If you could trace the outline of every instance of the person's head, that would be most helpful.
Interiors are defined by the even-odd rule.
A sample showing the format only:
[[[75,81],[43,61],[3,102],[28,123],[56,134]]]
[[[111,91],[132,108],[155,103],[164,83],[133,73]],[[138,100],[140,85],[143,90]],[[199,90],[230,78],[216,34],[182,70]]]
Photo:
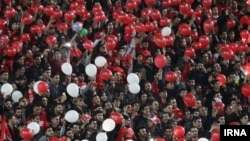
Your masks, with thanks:
[[[221,71],[221,65],[219,63],[215,63],[213,66],[213,72],[218,73],[222,72]]]
[[[152,90],[152,84],[149,82],[145,82],[144,87],[145,92],[151,92]]]
[[[177,108],[177,102],[176,98],[172,97],[169,99],[169,102],[172,106],[173,109]]]
[[[123,112],[127,114],[131,114],[132,112],[132,107],[131,103],[127,103],[123,104],[123,109],[122,107]]]
[[[9,79],[9,74],[7,70],[2,70],[4,71],[0,71],[0,78],[1,82],[7,82]]]
[[[225,116],[223,115],[218,114],[216,117],[216,121],[220,124],[218,125],[225,125]]]
[[[154,64],[154,60],[153,56],[149,55],[151,56],[147,56],[146,59],[146,64],[153,65]]]
[[[163,109],[164,112],[168,113],[172,113],[173,109],[173,106],[171,104],[167,104],[169,105],[166,105]]]
[[[54,56],[53,56],[55,61],[60,61],[62,58],[62,54],[60,50],[59,49],[55,49],[54,52]]]
[[[53,136],[54,136],[54,132],[52,127],[50,125],[48,128],[47,126],[44,130],[45,136],[49,138]]]
[[[137,138],[142,138],[146,139],[148,136],[148,130],[147,132],[146,127],[145,127],[141,126],[143,127],[138,127],[138,129],[136,133],[136,135],[139,137]]]
[[[47,64],[43,67],[42,72],[42,77],[46,79],[50,79],[51,73],[51,68],[50,64]]]
[[[24,108],[28,106],[28,99],[24,97],[23,97],[19,99],[19,107],[20,105],[23,109]]]
[[[51,75],[51,80],[52,84],[57,85],[60,83],[60,77],[59,73],[56,73]]]
[[[40,103],[34,103],[33,108],[32,106],[33,110],[33,114],[40,114],[42,110],[42,107]]]
[[[151,103],[152,107],[152,110],[154,110],[158,111],[160,108],[159,102],[156,100],[152,101],[152,105]]]
[[[249,117],[247,113],[243,112],[244,113],[241,113],[239,117],[240,123],[242,125],[247,125],[249,121]]]
[[[17,118],[22,118],[22,115],[23,111],[22,107],[18,106],[17,105],[14,109],[14,114],[15,114]]]
[[[81,129],[81,126],[77,123],[73,123],[72,128],[73,133],[76,134],[80,133]]]
[[[190,128],[190,133],[192,138],[198,138],[198,128],[197,128],[193,126]]]
[[[99,110],[95,111],[94,110],[93,117],[93,118],[97,120],[98,122],[102,122],[104,119],[104,115],[103,111]]]
[[[140,96],[139,100],[141,101],[139,102],[146,103],[148,99],[148,98],[147,94],[143,92]]]
[[[50,118],[50,124],[55,127],[59,126],[60,122],[60,115],[52,114]]]
[[[12,97],[7,97],[6,99],[5,97],[4,104],[4,109],[9,110],[11,110],[13,106],[13,102],[11,98]]]
[[[15,114],[8,114],[6,117],[8,125],[12,126],[16,126],[18,123],[18,122],[17,118]]]
[[[173,134],[173,128],[170,126],[166,126],[164,130],[163,131],[164,138],[168,139],[172,138]]]
[[[40,120],[40,115],[36,114],[31,114],[31,116],[30,117],[32,122],[35,122],[39,124]]]
[[[207,107],[203,106],[198,109],[199,111],[199,115],[202,117],[207,117],[208,115],[208,111]]]
[[[88,126],[87,124],[87,129],[95,131],[99,128],[98,127],[97,120],[93,119],[92,118],[89,122]]]
[[[103,106],[105,110],[112,110],[113,109],[113,105],[112,104],[110,101],[105,101],[107,102],[104,102]]]
[[[193,126],[199,129],[202,128],[202,119],[199,117],[193,117],[192,124]]]
[[[64,109],[62,104],[60,103],[55,103],[54,108],[54,113],[58,115],[62,115],[64,113]]]
[[[75,139],[74,138],[74,136],[72,128],[69,128],[69,126],[66,130],[65,134],[67,138],[69,138],[71,140]]]
[[[133,102],[132,104],[132,108],[133,112],[139,112],[140,108],[140,106],[139,102]]]
[[[150,105],[145,105],[145,106],[141,108],[141,112],[143,117],[148,118],[150,115]]]

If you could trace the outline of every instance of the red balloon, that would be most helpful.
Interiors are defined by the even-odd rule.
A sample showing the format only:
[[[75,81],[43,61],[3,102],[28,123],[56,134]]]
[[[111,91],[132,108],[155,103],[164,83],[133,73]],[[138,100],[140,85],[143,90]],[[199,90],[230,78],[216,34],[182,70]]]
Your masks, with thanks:
[[[111,41],[115,41],[113,42],[118,43],[118,37],[114,35],[107,35],[106,37],[106,41],[108,42]]]
[[[125,3],[125,8],[128,10],[135,10],[138,6],[136,2],[134,1],[127,1],[126,5]]]
[[[220,141],[220,130],[218,129],[214,129],[211,134],[211,141]]]
[[[53,17],[56,19],[58,19],[62,17],[63,15],[63,14],[62,10],[58,9],[55,9],[53,12]]]
[[[160,24],[159,22],[160,26],[165,27],[165,26],[169,26],[171,22],[171,20],[166,17],[162,17],[160,20]]]
[[[5,45],[7,45],[9,42],[9,37],[6,35],[1,35],[0,38],[0,42],[4,44]]]
[[[39,81],[37,88],[38,86],[38,91],[41,95],[41,93],[45,93],[48,92],[49,88],[49,86],[47,82],[43,81],[41,81],[40,83]]]
[[[168,71],[165,75],[165,80],[172,83],[173,81],[174,83],[177,79],[177,76],[175,72],[171,71]]]
[[[70,5],[70,10],[76,10],[78,8],[79,4],[76,2],[71,2]]]
[[[141,17],[145,19],[149,17],[150,17],[152,10],[148,8],[143,8],[141,11]]]
[[[236,23],[234,19],[228,19],[226,25],[228,29],[231,29],[235,27]]]
[[[214,28],[214,22],[212,20],[208,19],[204,21],[203,25],[203,29],[205,33],[209,33],[213,32]]]
[[[35,12],[37,10],[38,13],[42,13],[44,8],[42,4],[37,4],[34,6]]]
[[[185,0],[186,3],[191,4],[195,1],[193,0]]]
[[[100,76],[102,80],[109,80],[112,76],[113,75],[111,70],[107,69],[108,68],[104,68],[100,70]]]
[[[163,138],[156,138],[155,141],[165,141],[165,139]]]
[[[179,138],[184,136],[185,134],[185,128],[182,126],[176,126],[175,128],[174,126],[173,135],[178,138]]]
[[[30,35],[27,33],[23,33],[22,37],[21,35],[21,40],[25,42],[31,41],[30,40]]]
[[[179,7],[179,11],[183,14],[185,14],[189,12],[190,10],[190,5],[187,3],[184,2],[180,4]]]
[[[224,108],[225,106],[223,102],[215,102],[215,104],[214,105],[217,110],[219,114],[224,114]]]
[[[212,4],[212,0],[202,0],[202,6],[206,9],[210,9]]]
[[[83,4],[84,2],[84,0],[77,0],[75,1],[79,4]]]
[[[183,36],[190,36],[191,34],[191,28],[188,24],[184,23],[181,23],[178,28],[179,33]]]
[[[247,52],[248,48],[248,45],[244,42],[240,42],[238,45],[238,50],[237,48],[238,52]]]
[[[64,19],[67,21],[73,21],[75,17],[75,15],[73,11],[69,10],[70,11],[66,11],[64,14]]]
[[[58,141],[58,138],[53,136],[49,138],[49,141]]]
[[[177,141],[186,141],[186,139],[184,138],[178,138]]]
[[[94,45],[92,41],[90,40],[85,40],[83,44],[83,47],[87,50],[93,49],[94,47]]]
[[[195,50],[191,47],[189,47],[185,49],[184,55],[191,58],[194,57],[195,53]]]
[[[226,83],[226,76],[223,74],[218,74],[217,73],[216,78],[219,82],[220,86],[224,86]]]
[[[201,44],[201,49],[204,48],[206,48],[209,44],[209,37],[205,35],[201,35],[198,40]]]
[[[134,26],[130,24],[128,25],[126,25],[124,29],[126,35],[127,34],[132,34],[134,30]]]
[[[169,46],[173,46],[174,42],[174,40],[172,36],[167,36],[165,37],[166,41],[166,46],[168,47]]]
[[[21,23],[25,25],[31,24],[33,20],[33,16],[32,15],[28,13],[24,13],[21,18]]]
[[[240,36],[243,42],[244,42],[248,39],[249,35],[249,34],[248,30],[241,30],[240,32]]]
[[[17,12],[13,7],[7,7],[5,11],[5,16],[10,19],[16,16]]]
[[[43,10],[44,12],[47,16],[52,16],[53,14],[54,9],[51,5],[49,5],[45,7],[44,8]]]
[[[138,31],[140,33],[145,31],[144,24],[139,22],[140,23],[136,23],[135,25],[135,29],[137,33]]]
[[[5,54],[10,57],[14,57],[15,56],[17,52],[16,48],[12,47],[9,47],[5,49]]]
[[[240,125],[240,123],[235,121],[233,121],[228,124],[230,125]]]
[[[123,115],[121,113],[117,112],[113,112],[110,114],[110,118],[114,120],[116,124],[120,124],[121,123],[123,119]]]
[[[166,38],[164,36],[160,35],[161,36],[155,36],[155,37],[154,41],[157,46],[161,48],[165,48],[167,44]]]
[[[156,5],[156,1],[154,0],[145,0],[146,5],[149,7],[154,5],[155,3]]]
[[[250,84],[243,84],[241,88],[241,92],[245,97],[249,97],[250,95]]]
[[[106,45],[107,50],[111,51],[115,49],[116,45],[116,42],[114,41],[108,41],[107,40]]]
[[[125,34],[124,37],[123,37],[126,42],[130,42],[132,39],[130,34]]]
[[[48,35],[46,38],[46,43],[49,45],[55,45],[57,42],[57,38],[53,35]]]
[[[224,59],[229,59],[230,60],[234,58],[234,51],[233,53],[232,49],[228,48],[224,48],[222,49],[221,50],[221,54]]]
[[[248,64],[243,65],[244,74],[248,76],[250,75],[250,63],[246,63]]]
[[[86,10],[85,6],[81,5],[83,6],[78,7],[78,9],[76,9],[76,14],[80,16],[85,16],[87,10]]]
[[[67,23],[61,23],[63,22],[59,23],[56,25],[57,29],[57,30],[62,32],[68,30],[68,26]]]
[[[191,94],[186,94],[183,99],[185,106],[190,107],[194,107],[196,104],[196,99],[195,95],[190,93]]]
[[[181,4],[181,0],[172,0],[171,3],[171,5],[175,6],[179,6]]]
[[[156,67],[160,69],[164,68],[167,64],[167,60],[165,56],[163,55],[157,55],[154,59],[154,63]]]
[[[21,135],[22,139],[27,140],[29,140],[33,138],[34,134],[32,130],[28,128],[23,128],[20,133],[20,137]]]
[[[157,20],[160,19],[161,15],[160,11],[157,9],[153,9],[150,15],[150,16],[153,20]]]
[[[238,44],[234,43],[230,43],[228,44],[230,49],[235,53],[238,52]]]
[[[240,20],[240,24],[244,25],[248,25],[249,17],[246,15],[245,15],[241,17]]]

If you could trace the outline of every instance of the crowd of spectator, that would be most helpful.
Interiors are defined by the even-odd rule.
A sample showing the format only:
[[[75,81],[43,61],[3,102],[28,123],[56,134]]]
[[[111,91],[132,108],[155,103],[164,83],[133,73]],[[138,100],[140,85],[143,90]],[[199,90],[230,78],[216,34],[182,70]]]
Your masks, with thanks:
[[[7,95],[1,90],[0,99],[0,140],[7,141],[19,141],[24,140],[20,133],[31,121],[40,124],[40,131],[29,140],[34,141],[64,140],[69,141],[79,141],[84,140],[95,141],[98,133],[105,132],[102,128],[103,121],[109,117],[112,112],[122,113],[123,119],[120,123],[116,123],[115,129],[107,133],[108,141],[146,141],[150,140],[163,141],[197,141],[201,138],[216,141],[220,141],[210,137],[214,130],[219,129],[221,125],[249,125],[250,90],[242,94],[242,86],[250,83],[250,78],[243,66],[250,62],[248,44],[250,13],[250,8],[245,0],[92,0],[0,0],[0,82],[1,86],[7,83],[13,87],[13,91],[20,91],[23,96],[16,101],[11,94]],[[91,77],[86,72],[86,65],[95,63],[96,56],[104,56],[108,62],[101,68],[97,66],[97,76]],[[137,74],[139,81],[140,91],[136,94],[131,92],[128,87],[127,76],[131,73]],[[78,120],[72,124],[65,119],[65,113],[70,110],[76,110],[80,116]],[[34,84],[39,81],[45,81],[49,86],[48,92],[38,93],[34,90]],[[69,83],[76,83],[79,87],[79,96],[73,98],[66,89]],[[157,65],[155,59],[159,54],[166,57],[167,63],[161,69]],[[66,76],[60,67],[66,62],[70,63],[72,67],[72,74]],[[195,105],[189,107],[183,98],[189,93],[195,96]],[[104,81],[99,73],[102,68],[110,69],[112,76]],[[83,35],[74,29],[75,22],[80,22],[87,31],[87,35]],[[181,137],[176,137],[173,132],[176,126],[183,126],[186,133]],[[180,31],[179,25],[184,23],[190,27],[191,33],[185,36]],[[171,34],[166,36],[158,35],[165,26],[171,28]],[[172,82],[165,80],[167,72],[174,72],[176,79]],[[229,48],[233,50],[233,57],[228,57],[221,48]],[[205,47],[201,42],[200,36],[207,37],[209,42]],[[88,48],[84,42],[90,39],[93,43],[93,48]],[[108,35],[113,35],[111,39],[117,40],[114,47],[111,41],[106,39]],[[216,78],[218,74],[225,76],[226,82]],[[187,49],[193,48],[194,55],[188,54]],[[32,16],[32,21],[27,24],[28,14]],[[213,24],[209,26],[204,24],[209,20]],[[223,104],[219,110],[215,103]],[[53,9],[51,15],[48,14],[50,6]],[[57,37],[55,42],[49,36]],[[153,11],[158,14],[152,16]],[[14,8],[14,17],[11,13]],[[164,44],[159,38],[164,39]],[[103,10],[99,14],[98,10]]]

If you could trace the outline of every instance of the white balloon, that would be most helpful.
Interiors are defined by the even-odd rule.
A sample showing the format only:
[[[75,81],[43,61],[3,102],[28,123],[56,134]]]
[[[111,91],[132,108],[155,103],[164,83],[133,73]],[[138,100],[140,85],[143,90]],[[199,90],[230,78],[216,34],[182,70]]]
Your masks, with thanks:
[[[88,64],[85,69],[86,74],[91,77],[92,77],[96,76],[97,72],[97,69],[95,65],[93,64]]]
[[[109,118],[108,118],[104,120],[102,124],[102,127],[104,131],[109,132],[113,130],[114,130],[115,126],[115,121],[113,119]]]
[[[13,88],[11,84],[7,83],[4,83],[1,87],[1,93],[5,95],[5,96],[9,95],[13,92]]]
[[[134,83],[135,83],[139,84],[139,80],[140,82],[138,75],[134,73],[129,73],[127,77],[127,81],[129,84]]]
[[[106,58],[103,57],[103,56],[99,56],[95,58],[95,65],[99,67],[103,67],[106,63],[107,62]]]
[[[107,141],[108,138],[106,132],[99,132],[96,136],[96,141]]]
[[[23,95],[20,91],[16,90],[12,93],[12,99],[15,103],[19,102],[19,99],[23,97]]]
[[[34,122],[30,122],[27,126],[27,128],[31,129],[35,135],[36,134],[39,133],[40,129],[40,125],[38,123]]]
[[[163,29],[162,27],[161,34],[164,36],[169,36],[171,33],[171,29],[168,27],[164,27]]]
[[[62,72],[66,75],[71,75],[73,70],[72,67],[72,65],[71,64],[66,62],[67,63],[63,63],[61,67]]]
[[[38,85],[40,82],[42,82],[42,81],[38,81],[34,83],[33,88],[34,92],[37,94],[39,94]]]
[[[199,138],[198,141],[210,141],[206,138]]]
[[[65,118],[65,120],[71,123],[75,123],[79,118],[79,113],[77,111],[73,110],[68,110],[70,111],[67,111],[64,118]]]
[[[133,94],[136,94],[140,92],[140,88],[139,84],[135,83],[132,83],[128,85],[128,87],[129,91]]]
[[[75,83],[71,83],[67,85],[66,90],[68,94],[72,97],[78,97],[79,95],[79,88],[77,84]]]
[[[90,141],[87,139],[82,139],[84,140],[80,140],[83,141]]]

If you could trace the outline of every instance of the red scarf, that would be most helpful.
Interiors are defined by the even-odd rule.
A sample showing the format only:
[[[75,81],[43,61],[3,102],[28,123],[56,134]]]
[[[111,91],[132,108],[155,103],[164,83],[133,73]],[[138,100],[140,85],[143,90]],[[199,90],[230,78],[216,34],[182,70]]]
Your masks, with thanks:
[[[0,140],[2,141],[6,138],[11,141],[12,139],[12,137],[9,131],[7,123],[5,119],[5,117],[3,117],[2,120],[2,126],[1,124],[2,128],[1,126],[2,131],[1,129]]]

